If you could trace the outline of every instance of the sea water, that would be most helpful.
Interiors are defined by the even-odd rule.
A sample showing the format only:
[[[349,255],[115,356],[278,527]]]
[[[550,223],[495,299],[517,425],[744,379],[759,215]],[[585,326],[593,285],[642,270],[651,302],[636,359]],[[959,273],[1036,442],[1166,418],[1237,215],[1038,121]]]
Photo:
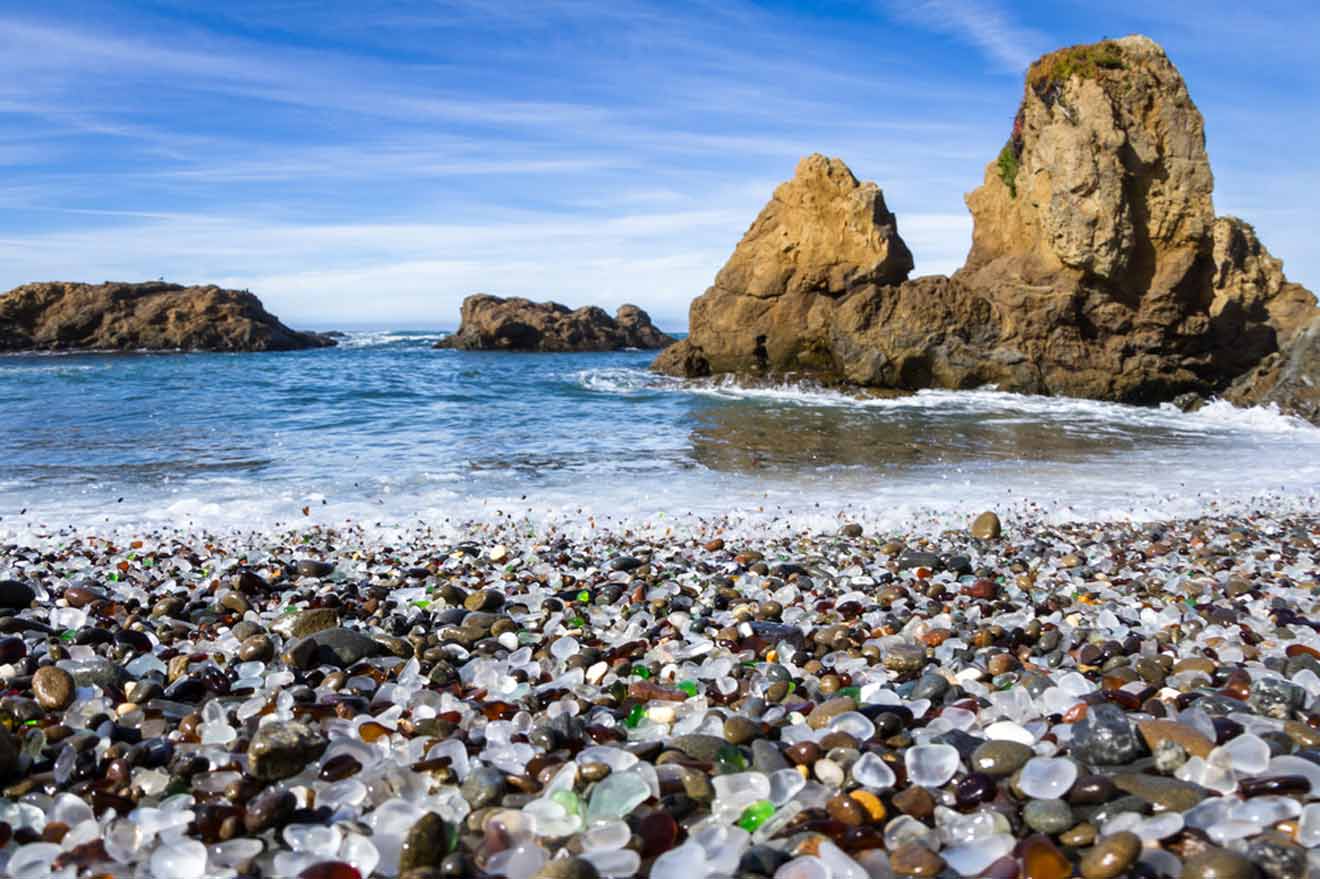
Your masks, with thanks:
[[[721,380],[685,382],[648,372],[653,353],[530,354],[434,350],[440,332],[356,332],[334,349],[272,354],[85,354],[0,356],[0,534],[19,535],[35,529],[188,526],[228,529],[353,522],[386,526],[426,526],[503,516],[555,516],[584,523],[671,522],[719,514],[810,528],[852,520],[907,527],[944,527],[981,508],[1054,519],[1151,519],[1216,512],[1313,510],[1320,491],[1320,430],[1269,409],[1242,410],[1216,402],[1195,413],[978,390],[878,399],[795,384],[746,389]]]

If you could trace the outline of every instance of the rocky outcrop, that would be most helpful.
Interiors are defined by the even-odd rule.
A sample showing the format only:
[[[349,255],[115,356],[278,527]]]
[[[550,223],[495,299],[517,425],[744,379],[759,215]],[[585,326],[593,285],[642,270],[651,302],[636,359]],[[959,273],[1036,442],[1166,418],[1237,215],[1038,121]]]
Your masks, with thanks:
[[[953,276],[904,280],[913,263],[876,186],[858,183],[841,161],[812,156],[802,162],[794,179],[779,188],[708,291],[691,304],[689,339],[663,352],[654,368],[676,375],[797,373],[869,386],[911,390],[927,387],[968,388],[992,383],[1005,390],[1140,402],[1222,393],[1237,379],[1294,342],[1316,312],[1315,297],[1287,279],[1249,225],[1232,218],[1215,218],[1202,120],[1178,72],[1158,45],[1142,36],[1051,52],[1032,65],[1009,140],[967,201],[975,226],[967,264]]]
[[[317,334],[293,331],[264,309],[258,297],[248,292],[221,289],[215,286],[185,286],[163,283],[107,283],[98,285],[56,282],[27,284],[0,296],[0,351],[149,350],[222,351],[282,351],[334,346],[335,341]]]
[[[461,309],[461,323],[458,332],[436,343],[435,347],[470,350],[538,351],[542,352],[607,351],[631,348],[658,349],[672,344],[674,340],[657,329],[645,311],[633,305],[623,305],[613,319],[600,307],[587,306],[572,310],[555,302],[537,303],[521,298],[503,298],[482,294],[466,297]]]
[[[882,191],[873,183],[860,183],[842,161],[815,154],[800,161],[793,179],[779,186],[706,293],[691,304],[689,325],[691,337],[663,352],[656,368],[681,375],[739,372],[754,369],[765,371],[828,370],[834,366],[827,338],[837,301],[855,291],[896,284],[906,279],[913,266],[912,255],[898,234],[896,219],[886,206]]]
[[[1320,317],[1316,317],[1298,332],[1286,348],[1267,357],[1236,381],[1224,396],[1230,401],[1241,406],[1274,405],[1284,412],[1305,418],[1320,425]]]

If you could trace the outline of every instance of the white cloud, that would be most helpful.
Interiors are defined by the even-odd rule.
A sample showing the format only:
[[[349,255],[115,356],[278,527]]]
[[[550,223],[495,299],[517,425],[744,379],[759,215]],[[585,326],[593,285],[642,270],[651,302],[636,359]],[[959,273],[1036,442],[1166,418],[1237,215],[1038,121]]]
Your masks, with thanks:
[[[1040,54],[1049,47],[1049,39],[1041,32],[1015,24],[1007,12],[992,0],[887,0],[886,6],[894,17],[922,28],[953,37],[976,47],[997,66],[1008,71],[1021,72]]]

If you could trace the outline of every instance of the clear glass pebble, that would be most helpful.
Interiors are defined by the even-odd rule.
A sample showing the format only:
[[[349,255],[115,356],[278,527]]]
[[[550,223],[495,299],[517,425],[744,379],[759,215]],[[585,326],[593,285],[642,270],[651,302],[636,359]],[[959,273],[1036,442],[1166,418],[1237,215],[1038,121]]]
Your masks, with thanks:
[[[1071,789],[1078,775],[1077,765],[1070,759],[1059,757],[1033,757],[1023,765],[1017,785],[1023,793],[1035,799],[1052,799],[1061,798]]]
[[[957,750],[949,744],[926,744],[910,747],[905,753],[905,762],[909,779],[913,784],[925,787],[939,787],[951,780],[958,770],[960,758]]]
[[[855,782],[872,791],[883,791],[893,787],[897,778],[892,769],[877,755],[871,752],[866,752],[852,765],[851,774]]]

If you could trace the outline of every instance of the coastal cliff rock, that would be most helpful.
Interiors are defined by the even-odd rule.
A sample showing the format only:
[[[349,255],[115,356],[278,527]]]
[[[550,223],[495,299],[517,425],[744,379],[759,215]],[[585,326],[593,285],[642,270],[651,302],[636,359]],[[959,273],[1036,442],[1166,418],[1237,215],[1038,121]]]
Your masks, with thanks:
[[[600,307],[587,306],[572,310],[555,302],[535,303],[523,298],[501,298],[484,294],[466,297],[461,308],[461,323],[458,332],[436,343],[434,347],[467,350],[496,350],[553,352],[621,350],[626,348],[657,349],[672,344],[674,340],[657,329],[645,311],[633,305],[623,305],[613,319]]]
[[[691,375],[743,371],[749,368],[779,371],[829,368],[829,328],[836,301],[859,288],[896,284],[906,279],[913,266],[912,255],[898,234],[896,219],[886,206],[882,191],[873,183],[860,183],[842,161],[815,154],[800,161],[793,179],[779,186],[705,294],[692,303],[689,323],[691,337],[664,351],[656,366],[663,371]]]
[[[164,283],[107,283],[99,285],[54,282],[26,284],[0,296],[0,351],[145,350],[250,351],[282,351],[334,346],[334,340],[320,335],[291,330],[263,308],[259,299],[251,293],[208,286],[187,287]]]
[[[1292,344],[1317,312],[1314,295],[1288,280],[1249,225],[1233,218],[1215,218],[1202,119],[1175,67],[1153,40],[1137,36],[1055,51],[1032,64],[1009,140],[967,201],[975,227],[967,264],[952,276],[904,280],[913,263],[874,184],[858,184],[841,161],[814,156],[803,161],[793,181],[780,187],[708,291],[691,304],[689,338],[663,353],[653,368],[675,375],[799,373],[828,381],[906,390],[996,385],[1004,390],[1150,403],[1185,394],[1223,394],[1233,381]],[[848,209],[869,199],[873,209]]]

